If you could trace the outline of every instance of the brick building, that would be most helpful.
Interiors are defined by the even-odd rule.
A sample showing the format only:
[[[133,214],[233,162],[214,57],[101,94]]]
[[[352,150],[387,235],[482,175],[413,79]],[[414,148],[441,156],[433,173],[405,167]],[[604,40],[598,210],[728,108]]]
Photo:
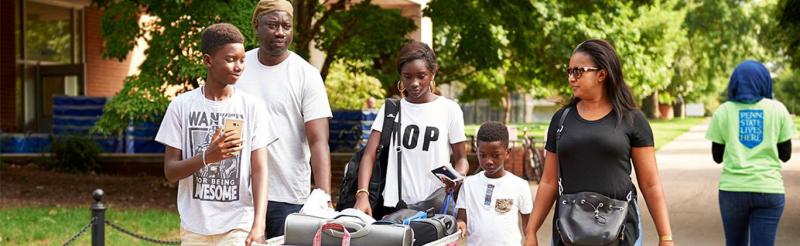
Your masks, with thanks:
[[[103,47],[103,40],[100,34],[100,19],[102,11],[92,6],[90,0],[9,0],[0,2],[0,129],[4,132],[49,132],[52,118],[52,96],[58,95],[111,97],[121,88],[123,79],[134,70],[129,58],[123,61],[103,59],[101,55]]]
[[[124,61],[102,58],[103,40],[100,34],[100,20],[103,12],[92,4],[92,0],[2,0],[0,4],[0,132],[19,132],[50,133],[52,118],[52,97],[56,95],[111,97],[122,88],[124,77],[137,72],[137,68],[143,57],[144,44],[140,42],[135,51]],[[409,34],[409,38],[429,43],[432,39],[430,18],[421,17],[421,12],[428,0],[376,0],[375,4],[386,8],[401,9],[403,15],[414,20],[419,29]],[[320,67],[325,54],[312,50],[311,63]]]

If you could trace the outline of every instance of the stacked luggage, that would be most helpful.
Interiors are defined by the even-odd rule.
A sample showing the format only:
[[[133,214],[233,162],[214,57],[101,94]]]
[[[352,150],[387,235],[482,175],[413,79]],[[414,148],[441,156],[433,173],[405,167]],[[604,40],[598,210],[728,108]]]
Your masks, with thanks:
[[[326,218],[318,216],[295,213],[288,216],[285,225],[285,233],[283,237],[270,240],[269,245],[293,245],[334,246],[347,245],[356,246],[365,245],[408,246],[457,245],[459,238],[455,217],[449,214],[433,214],[432,209],[428,211],[420,211],[409,209],[401,209],[396,212],[385,216],[381,220],[371,223],[362,217],[342,214],[333,218]]]

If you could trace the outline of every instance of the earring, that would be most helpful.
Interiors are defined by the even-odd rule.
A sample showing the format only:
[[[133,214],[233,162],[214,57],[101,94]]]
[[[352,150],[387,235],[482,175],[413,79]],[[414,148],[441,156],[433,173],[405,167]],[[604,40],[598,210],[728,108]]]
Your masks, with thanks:
[[[436,84],[434,79],[433,81],[432,79],[430,88],[431,92],[435,92],[435,90]]]
[[[400,80],[398,80],[397,84],[397,88],[399,92],[401,95],[401,97],[404,97],[404,93],[405,87],[404,89]]]

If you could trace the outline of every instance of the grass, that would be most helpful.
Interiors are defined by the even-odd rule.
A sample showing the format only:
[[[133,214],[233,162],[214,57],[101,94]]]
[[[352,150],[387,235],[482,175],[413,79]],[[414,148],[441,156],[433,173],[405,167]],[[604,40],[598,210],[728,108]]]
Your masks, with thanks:
[[[700,123],[705,120],[705,118],[693,117],[688,117],[684,119],[660,120],[650,120],[650,123],[654,136],[656,150],[673,140],[687,131],[692,127]]]
[[[660,120],[650,120],[651,127],[653,131],[656,145],[656,149],[673,140],[688,130],[689,128],[702,122],[704,118],[689,117],[684,119]],[[540,123],[517,124],[509,124],[517,128],[517,134],[520,139],[523,135],[523,129],[527,129],[529,135],[533,136],[539,140],[543,140],[548,126],[548,122],[538,122]],[[474,124],[465,126],[466,136],[473,136],[480,125]],[[798,121],[800,121],[800,118],[796,117],[795,120],[795,125],[799,127]]]
[[[84,226],[89,223],[91,217],[89,208],[26,207],[19,208],[6,208],[0,209],[0,238],[0,245],[60,245],[64,243]],[[153,238],[165,240],[179,240],[179,218],[177,213],[158,210],[118,210],[108,209],[105,214],[107,220],[135,233]],[[121,233],[109,226],[105,226],[106,245],[153,245],[146,242]],[[91,245],[91,228],[76,241],[72,245]]]

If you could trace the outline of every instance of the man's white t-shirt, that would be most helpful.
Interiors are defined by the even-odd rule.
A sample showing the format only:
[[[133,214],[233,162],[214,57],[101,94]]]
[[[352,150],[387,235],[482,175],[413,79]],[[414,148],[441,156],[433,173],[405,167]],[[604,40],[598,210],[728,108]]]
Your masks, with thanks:
[[[230,98],[220,101],[215,101],[204,98],[201,87],[176,97],[170,104],[164,116],[155,140],[165,145],[182,150],[182,159],[188,159],[203,152],[208,146],[215,130],[222,127],[226,118],[243,119],[242,133],[243,149],[239,155],[214,163],[210,163],[193,174],[180,180],[178,188],[177,203],[182,228],[191,232],[206,235],[220,234],[237,228],[249,230],[253,224],[254,208],[251,185],[251,151],[263,148],[277,139],[267,126],[270,122],[261,101],[236,89]]]
[[[531,190],[528,182],[508,172],[503,177],[495,179],[487,178],[483,171],[475,175],[467,177],[462,185],[456,205],[456,209],[465,209],[467,217],[467,245],[520,245],[522,241],[522,235],[519,225],[520,214],[530,214],[533,208]],[[491,197],[487,200],[487,188],[492,185]]]
[[[310,192],[311,177],[310,150],[305,131],[305,123],[312,120],[332,117],[332,113],[329,105],[326,91],[319,71],[299,56],[290,51],[286,60],[274,66],[266,66],[258,61],[258,48],[246,52],[245,60],[245,70],[234,87],[252,94],[263,101],[272,120],[270,126],[281,140],[269,146],[269,201],[273,201],[297,204],[304,204]]]
[[[464,131],[463,114],[458,104],[451,100],[440,96],[432,102],[418,104],[410,103],[404,99],[400,100],[401,137],[402,141],[401,155],[402,169],[402,198],[405,203],[410,204],[422,201],[443,185],[430,171],[435,168],[444,165],[451,165],[451,144],[467,141]],[[397,153],[395,147],[397,142],[393,134],[389,150],[384,195],[384,206],[393,207],[398,203],[397,170]],[[379,111],[371,130],[382,131],[385,108],[385,104]]]

